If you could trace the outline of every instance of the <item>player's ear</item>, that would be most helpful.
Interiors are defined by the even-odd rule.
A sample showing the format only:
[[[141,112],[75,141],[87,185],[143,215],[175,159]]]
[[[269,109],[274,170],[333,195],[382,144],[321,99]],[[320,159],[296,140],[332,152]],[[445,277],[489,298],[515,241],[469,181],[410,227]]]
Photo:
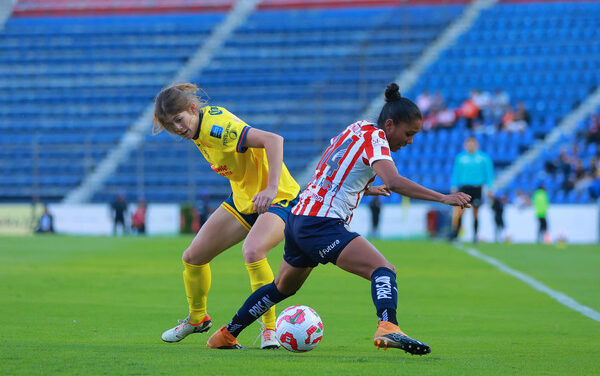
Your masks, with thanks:
[[[385,121],[384,126],[384,128],[391,131],[394,126],[394,123],[392,119],[390,118],[389,118]]]
[[[189,111],[193,114],[197,114],[197,107],[195,103],[191,103],[189,107]]]

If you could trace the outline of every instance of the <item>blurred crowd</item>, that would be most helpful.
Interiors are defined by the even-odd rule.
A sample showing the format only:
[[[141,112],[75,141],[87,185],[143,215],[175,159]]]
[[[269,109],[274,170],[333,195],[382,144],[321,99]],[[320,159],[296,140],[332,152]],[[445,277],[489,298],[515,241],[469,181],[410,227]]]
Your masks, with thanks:
[[[439,128],[452,128],[460,119],[464,119],[466,127],[471,130],[484,130],[492,133],[499,130],[510,132],[523,132],[532,120],[524,102],[518,102],[515,107],[511,105],[510,96],[507,92],[501,89],[497,89],[493,92],[474,89],[470,92],[468,97],[456,108],[449,108],[442,94],[437,92],[432,95],[426,90],[415,99],[425,118],[423,126],[424,130],[431,130]]]

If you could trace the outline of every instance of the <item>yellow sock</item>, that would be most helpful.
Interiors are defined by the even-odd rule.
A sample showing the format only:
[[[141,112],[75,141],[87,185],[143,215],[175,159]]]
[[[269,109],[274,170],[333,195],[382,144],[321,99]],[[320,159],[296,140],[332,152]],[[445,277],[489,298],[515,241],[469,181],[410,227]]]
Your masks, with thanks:
[[[189,323],[193,324],[202,322],[207,313],[206,306],[207,295],[211,285],[211,272],[209,264],[197,265],[189,264],[183,261],[184,266],[183,277],[189,307],[190,317]]]
[[[249,273],[252,292],[263,286],[270,283],[275,279],[271,268],[266,258],[263,259],[252,263],[247,263],[246,267]],[[275,329],[276,316],[275,311],[275,305],[262,315],[262,319],[264,324],[267,329]]]

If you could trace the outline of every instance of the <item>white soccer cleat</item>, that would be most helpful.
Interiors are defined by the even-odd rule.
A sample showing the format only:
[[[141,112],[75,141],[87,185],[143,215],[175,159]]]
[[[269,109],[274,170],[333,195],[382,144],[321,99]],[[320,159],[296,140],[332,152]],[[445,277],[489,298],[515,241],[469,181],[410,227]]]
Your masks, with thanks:
[[[261,349],[277,349],[281,346],[280,345],[276,337],[276,333],[275,330],[269,329],[263,329],[261,335]]]
[[[212,327],[212,322],[207,314],[204,319],[201,323],[195,324],[189,324],[189,316],[183,320],[178,320],[179,325],[164,332],[161,337],[163,341],[172,343],[173,342],[178,342],[182,340],[189,335],[195,333],[200,333],[208,331]]]

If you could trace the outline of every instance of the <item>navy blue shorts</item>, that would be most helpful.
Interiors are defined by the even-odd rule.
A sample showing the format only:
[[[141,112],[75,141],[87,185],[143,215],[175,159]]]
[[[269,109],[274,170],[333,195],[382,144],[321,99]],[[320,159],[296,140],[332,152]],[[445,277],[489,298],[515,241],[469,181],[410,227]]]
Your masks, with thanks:
[[[285,235],[284,260],[289,264],[295,267],[316,267],[318,263],[325,264],[330,262],[335,264],[340,253],[350,241],[359,236],[359,234],[348,230],[343,219],[298,215],[290,214],[286,223],[285,230]]]
[[[258,217],[258,213],[246,214],[239,212],[234,203],[232,194],[220,205],[231,214],[249,231],[256,221]],[[298,195],[295,199],[290,201],[286,200],[282,200],[271,205],[267,211],[278,215],[285,223],[292,209],[299,201]]]

